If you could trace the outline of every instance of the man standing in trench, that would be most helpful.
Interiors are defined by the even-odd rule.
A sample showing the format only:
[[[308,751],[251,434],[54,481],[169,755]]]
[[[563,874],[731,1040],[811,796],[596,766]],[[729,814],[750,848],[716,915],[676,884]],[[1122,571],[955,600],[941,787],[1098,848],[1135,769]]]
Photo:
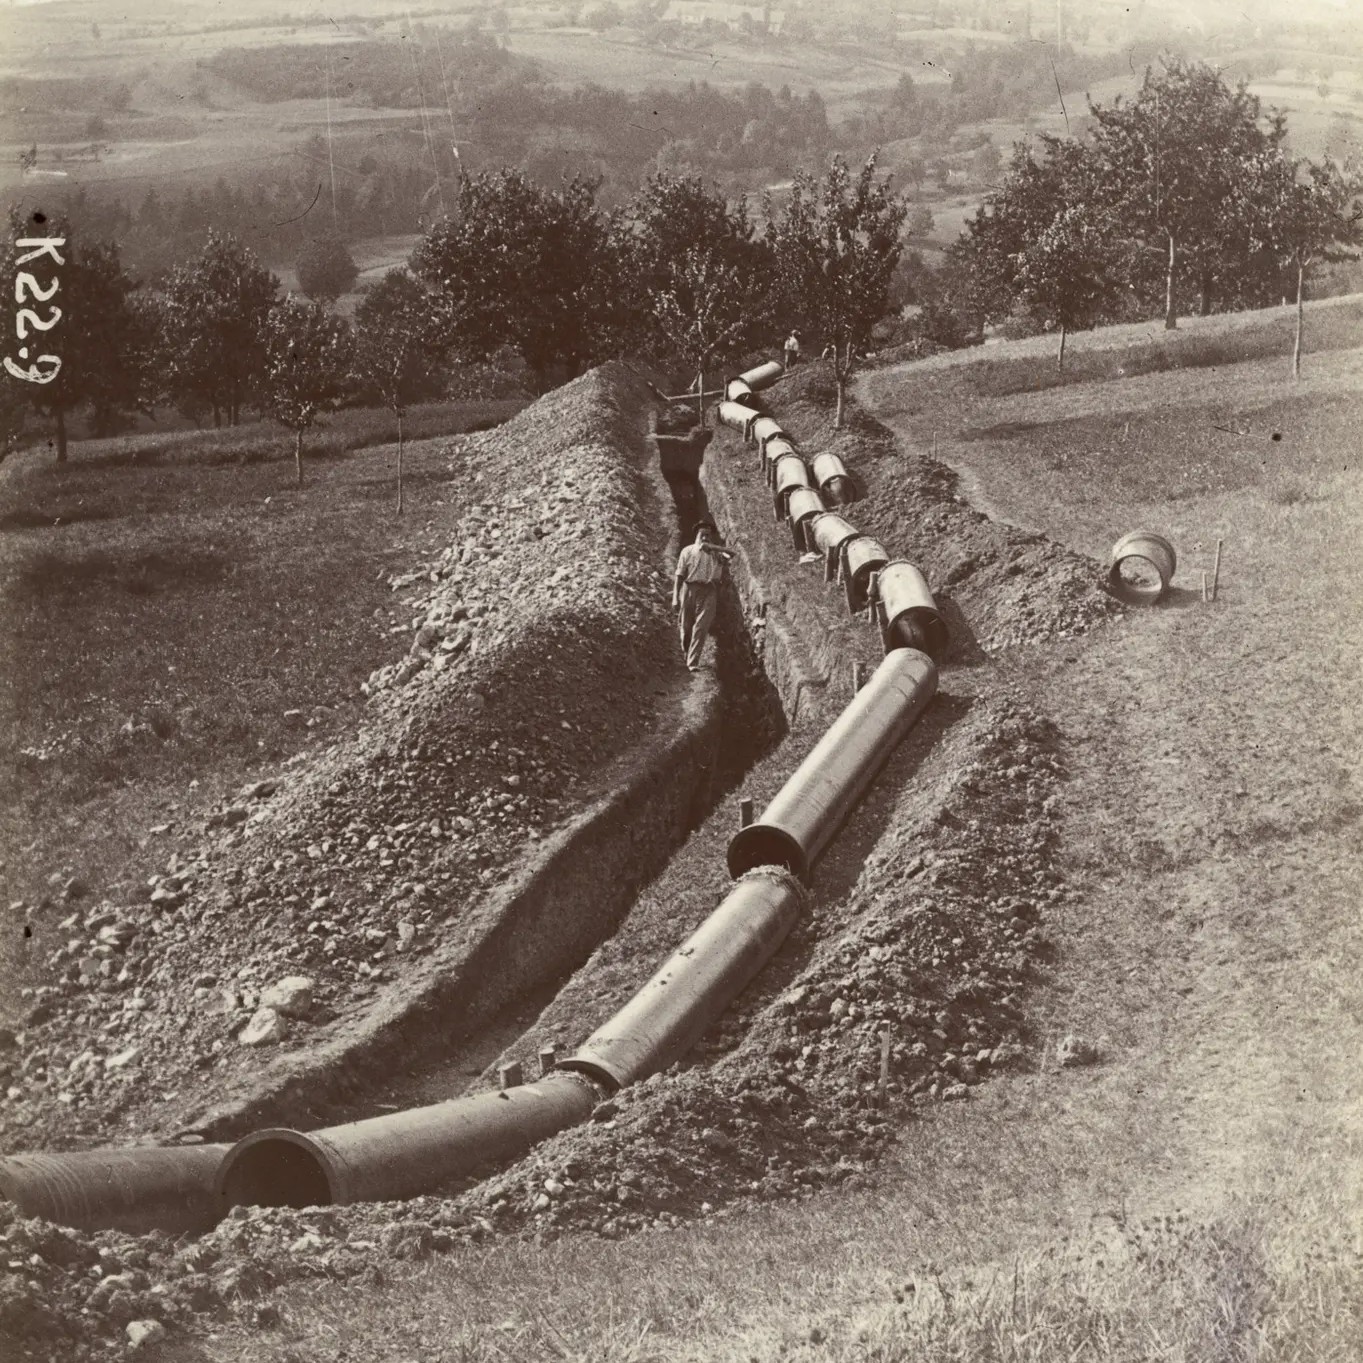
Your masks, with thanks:
[[[673,609],[678,612],[681,643],[689,670],[699,671],[704,646],[715,617],[719,587],[722,581],[726,562],[734,556],[732,552],[720,546],[714,522],[702,521],[696,528],[694,541],[683,548],[678,559],[674,582]]]

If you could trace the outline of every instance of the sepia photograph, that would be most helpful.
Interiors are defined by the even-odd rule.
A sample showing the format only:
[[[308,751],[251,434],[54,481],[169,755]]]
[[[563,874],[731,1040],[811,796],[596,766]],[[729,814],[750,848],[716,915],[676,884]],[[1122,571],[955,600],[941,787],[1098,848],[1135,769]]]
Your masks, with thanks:
[[[0,1360],[26,1363],[1359,1363],[1363,1326],[1363,4],[1331,0],[0,0]]]

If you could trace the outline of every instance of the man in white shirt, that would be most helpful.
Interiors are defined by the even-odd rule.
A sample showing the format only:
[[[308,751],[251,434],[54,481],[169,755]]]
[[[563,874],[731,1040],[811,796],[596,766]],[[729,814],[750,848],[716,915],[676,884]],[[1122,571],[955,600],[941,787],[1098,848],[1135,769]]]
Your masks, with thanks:
[[[726,563],[734,554],[719,545],[716,527],[706,520],[698,525],[693,543],[684,547],[679,555],[674,582],[673,607],[678,613],[681,643],[689,670],[699,671],[704,645],[715,617],[719,587],[724,575]]]
[[[786,369],[788,370],[797,364],[799,360],[800,348],[799,331],[792,331],[784,343],[783,356]]]

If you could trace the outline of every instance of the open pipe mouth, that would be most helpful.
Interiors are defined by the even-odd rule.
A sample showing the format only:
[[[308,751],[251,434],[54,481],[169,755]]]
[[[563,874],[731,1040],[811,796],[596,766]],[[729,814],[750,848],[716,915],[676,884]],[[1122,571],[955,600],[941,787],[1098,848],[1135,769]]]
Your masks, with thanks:
[[[1140,554],[1133,553],[1127,555],[1112,565],[1109,574],[1109,589],[1121,600],[1129,604],[1152,604],[1161,598],[1167,587],[1167,582],[1158,563]]]
[[[890,623],[885,636],[886,651],[899,647],[913,648],[925,654],[935,662],[941,662],[950,640],[946,626],[938,612],[924,607],[914,607],[903,612]]]
[[[850,477],[845,475],[834,475],[826,480],[820,490],[829,502],[835,506],[845,505],[857,500],[855,485]]]
[[[215,1181],[217,1195],[224,1206],[246,1205],[299,1208],[334,1204],[338,1199],[330,1162],[321,1147],[307,1135],[286,1129],[266,1129],[249,1135],[235,1145],[224,1158]]]
[[[727,864],[731,877],[736,879],[747,872],[763,866],[778,866],[802,880],[808,871],[808,859],[803,848],[791,834],[777,826],[755,823],[743,829],[731,839],[727,852]]]
[[[1172,545],[1163,537],[1148,531],[1134,531],[1123,537],[1113,546],[1108,582],[1109,590],[1125,603],[1143,605],[1156,603],[1165,594],[1176,571],[1177,555]]]

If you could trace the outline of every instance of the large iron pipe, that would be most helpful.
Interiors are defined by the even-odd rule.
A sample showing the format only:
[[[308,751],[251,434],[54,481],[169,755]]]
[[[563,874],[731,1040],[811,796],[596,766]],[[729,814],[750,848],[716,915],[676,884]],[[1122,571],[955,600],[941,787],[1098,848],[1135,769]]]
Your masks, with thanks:
[[[769,416],[761,415],[750,425],[748,438],[756,443],[760,449],[764,449],[768,441],[778,437],[789,439],[787,434],[776,420]]]
[[[601,1095],[582,1075],[555,1072],[533,1083],[310,1132],[271,1128],[250,1134],[232,1147],[222,1161],[215,1184],[222,1212],[236,1204],[296,1207],[406,1198],[433,1191],[487,1163],[508,1161],[554,1133],[586,1120]]]
[[[786,513],[786,505],[789,494],[798,488],[810,488],[808,468],[804,460],[798,456],[783,456],[772,465],[772,483],[774,495],[774,512],[777,520],[783,519]]]
[[[724,394],[725,399],[737,401],[749,405],[753,405],[754,394],[752,388],[741,379],[735,378],[728,381],[725,387]]]
[[[847,520],[836,512],[828,511],[811,521],[810,537],[815,549],[825,553],[839,550],[846,541],[856,537],[860,532]]]
[[[613,1087],[624,1087],[666,1067],[684,1056],[777,950],[805,905],[805,891],[792,876],[772,865],[748,870],[716,909],[614,1017],[597,1030],[572,1057],[560,1064]]]
[[[886,760],[932,698],[937,686],[937,667],[927,655],[914,649],[900,648],[887,655],[870,678],[756,821],[740,831],[730,842],[727,859],[730,873],[738,878],[756,866],[779,865],[805,881],[818,858]]]
[[[812,467],[813,481],[830,505],[837,506],[856,500],[856,488],[841,458],[829,452],[823,452],[813,456]]]
[[[786,372],[783,364],[775,361],[769,361],[739,375],[738,380],[748,385],[751,390],[759,391],[770,386],[779,380]]]
[[[870,577],[889,562],[888,553],[880,543],[869,535],[859,535],[844,542],[840,550],[839,575],[844,585],[848,611],[855,615],[869,604]]]
[[[786,507],[787,516],[791,526],[794,548],[798,554],[806,551],[808,526],[811,519],[824,511],[824,504],[818,492],[811,488],[796,488],[789,494]]]
[[[0,1196],[16,1205],[23,1216],[83,1229],[115,1229],[137,1234],[156,1229],[178,1234],[202,1232],[217,1222],[220,1213],[213,1182],[228,1145],[203,1145],[99,1149],[81,1152],[22,1154],[0,1159]]]
[[[1134,531],[1121,538],[1112,549],[1108,586],[1117,597],[1128,604],[1154,604],[1164,595],[1175,573],[1177,561],[1174,547],[1163,537],[1148,531]]]
[[[723,424],[743,433],[744,438],[748,439],[752,424],[758,418],[758,414],[751,408],[739,402],[726,399],[718,404],[716,411],[718,420]]]
[[[877,581],[877,608],[880,616],[882,640],[885,653],[899,647],[915,648],[926,654],[936,662],[942,659],[948,643],[948,631],[923,574],[916,566],[903,560],[889,563],[879,570]]]
[[[778,435],[766,441],[761,448],[760,461],[763,472],[770,482],[770,472],[772,464],[778,459],[790,455],[798,455],[798,451],[793,443],[785,435]]]

